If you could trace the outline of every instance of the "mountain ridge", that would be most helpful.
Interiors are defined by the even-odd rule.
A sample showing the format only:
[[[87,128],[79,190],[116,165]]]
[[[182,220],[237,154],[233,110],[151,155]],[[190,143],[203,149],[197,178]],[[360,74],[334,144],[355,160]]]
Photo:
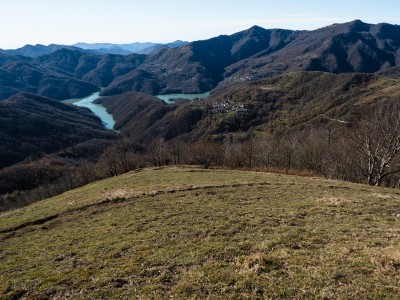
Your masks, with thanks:
[[[21,91],[29,92],[59,100],[71,98],[77,98],[86,96],[99,90],[98,86],[92,84],[79,78],[44,68],[39,65],[35,65],[32,59],[16,56],[0,54],[0,100],[5,99]]]
[[[0,54],[0,72],[2,76],[0,78],[0,100],[5,99],[21,91],[25,91],[59,100],[85,97],[99,90],[110,83],[117,77],[133,70],[145,59],[144,55],[131,54],[125,56],[108,54],[106,55],[96,55],[82,52],[77,50],[65,49],[60,49],[52,53],[33,58],[4,54]]]
[[[1,54],[17,55],[34,58],[37,57],[50,54],[58,50],[65,49],[75,50],[85,52],[85,53],[101,55],[106,54],[126,55],[133,54],[149,54],[164,48],[172,48],[179,47],[188,43],[187,41],[177,40],[169,43],[138,42],[127,44],[101,43],[88,43],[80,42],[72,45],[52,44],[47,45],[37,44],[35,45],[27,44],[19,48],[13,49],[0,49]]]
[[[47,45],[38,44],[34,45],[28,44],[24,46],[16,49],[11,49],[3,50],[5,49],[0,49],[0,53],[14,55],[18,55],[22,56],[31,57],[31,58],[36,57],[54,52],[61,49],[82,50],[82,49],[73,46],[52,44],[45,46]]]
[[[196,41],[181,47],[172,49],[164,49],[148,56],[146,60],[138,69],[147,72],[152,79],[159,88],[146,91],[131,84],[135,82],[139,75],[134,73],[123,78],[119,78],[103,91],[104,96],[131,90],[150,94],[187,93],[201,93],[244,81],[259,79],[291,71],[324,71],[334,73],[362,72],[386,74],[386,70],[391,70],[390,75],[395,77],[400,75],[397,68],[400,58],[398,52],[400,48],[400,26],[384,23],[373,25],[356,20],[349,23],[335,24],[311,31],[299,31],[279,29],[265,29],[258,26],[230,35],[222,35],[206,40]]]
[[[333,73],[364,72],[377,74],[396,78],[400,76],[400,26],[385,23],[369,24],[357,20],[347,23],[335,24],[311,31],[298,31],[282,29],[265,29],[256,25],[246,30],[230,35],[222,35],[206,40],[195,41],[181,46],[185,42],[177,41],[177,45],[160,49],[147,55],[132,54],[126,55],[100,54],[74,48],[70,49],[59,49],[51,53],[31,58],[14,55],[1,54],[0,62],[3,78],[1,98],[5,98],[20,90],[38,92],[37,83],[19,82],[24,73],[18,72],[9,74],[9,69],[4,68],[4,64],[10,64],[11,59],[32,66],[27,68],[39,68],[41,73],[54,72],[51,76],[64,77],[65,84],[70,81],[77,85],[82,85],[86,82],[102,89],[101,96],[111,96],[130,91],[140,92],[154,95],[176,93],[202,93],[215,89],[217,90],[240,82],[256,80],[293,71],[323,71]],[[62,99],[71,98],[78,96],[67,92],[43,93],[39,88],[41,95]],[[90,94],[89,89],[77,94],[86,96]],[[113,44],[100,44],[97,46],[109,46]]]

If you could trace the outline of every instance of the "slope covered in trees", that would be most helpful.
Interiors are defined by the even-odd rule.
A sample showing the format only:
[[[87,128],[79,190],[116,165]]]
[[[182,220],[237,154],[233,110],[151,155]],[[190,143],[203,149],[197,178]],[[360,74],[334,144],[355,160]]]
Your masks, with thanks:
[[[134,142],[139,143],[146,144],[155,139],[163,138],[168,139],[184,134],[191,131],[203,115],[204,109],[203,105],[196,106],[192,103],[188,105],[167,104],[157,98],[143,94],[128,92],[121,95],[100,98],[96,101],[105,106],[109,112],[113,115],[116,121],[115,128],[121,130],[121,134]]]
[[[339,75],[321,72],[293,72],[254,82],[240,84],[213,94],[209,101],[210,105],[218,108],[222,102],[228,104],[228,109],[222,109],[221,118],[214,118],[216,122],[214,133],[222,133],[226,131],[245,130],[250,127],[262,126],[258,128],[271,132],[279,132],[294,128],[302,129],[307,126],[321,125],[333,120],[351,125],[364,118],[365,114],[378,107],[398,102],[400,98],[400,81],[396,79],[385,78],[370,74],[361,73],[339,74]],[[240,106],[244,109],[232,109],[232,105]],[[231,130],[229,126],[234,126]]]
[[[335,73],[364,72],[370,73],[383,72],[396,66],[399,60],[398,51],[400,44],[400,25],[382,24],[373,25],[364,23],[358,20],[348,23],[331,25],[317,30],[298,32],[295,40],[282,49],[267,55],[258,55],[226,68],[226,83],[237,78],[249,76],[253,78],[261,78],[290,71],[322,71]]]
[[[21,91],[29,92],[54,99],[60,100],[85,97],[97,91],[102,87],[109,85],[115,78],[133,70],[142,63],[145,57],[144,55],[130,55],[126,56],[114,55],[93,55],[81,51],[69,49],[61,49],[49,54],[34,58],[0,54],[0,100],[5,99]]]
[[[260,52],[272,52],[283,47],[291,41],[294,35],[293,32],[286,30],[268,30],[255,26],[248,30],[237,33],[230,36],[221,36],[206,40],[193,42],[181,47],[169,49],[164,49],[148,57],[140,69],[152,74],[152,78],[159,82],[159,88],[156,90],[146,90],[141,92],[153,94],[166,94],[175,92],[194,93],[208,91],[215,87],[223,78],[224,69],[230,65],[243,59],[247,58]],[[112,91],[127,83],[125,81],[136,81],[139,74],[133,73],[128,76],[126,75],[123,81],[120,79],[112,84],[102,92],[105,95],[116,94]],[[135,86],[126,86],[121,90],[128,91],[131,89],[139,91]]]
[[[133,70],[143,63],[145,56],[133,54],[125,56],[108,54],[106,55],[93,55],[81,51],[64,49],[33,59],[33,64],[41,66],[46,69],[67,75],[71,77],[75,77],[96,85],[99,87],[104,87],[109,85],[113,79]]]
[[[387,74],[398,78],[398,51],[400,47],[400,26],[387,24],[370,25],[357,20],[352,22],[341,24],[336,24],[312,31],[294,31],[277,29],[269,30],[255,26],[247,30],[228,36],[220,36],[207,40],[193,42],[185,46],[173,49],[165,49],[149,56],[139,69],[148,73],[148,78],[155,82],[151,88],[145,89],[132,83],[142,80],[141,73],[132,73],[112,83],[109,88],[103,91],[103,95],[112,95],[131,90],[145,92],[151,94],[165,94],[177,92],[190,93],[196,93],[208,91],[219,85],[220,88],[239,82],[263,78],[291,71],[322,71],[335,73],[361,72]]]
[[[154,134],[149,134],[138,124],[144,124],[143,119],[151,120],[146,129],[151,125],[158,138],[168,139],[183,134],[188,141],[203,138],[214,138],[221,139],[233,133],[245,132],[252,128],[261,132],[272,133],[277,133],[289,130],[300,130],[305,128],[334,122],[351,125],[357,123],[363,116],[374,108],[398,102],[400,98],[400,81],[396,79],[385,78],[370,74],[355,73],[338,75],[322,72],[293,72],[253,82],[240,84],[215,92],[206,100],[200,101],[186,102],[180,105],[170,104],[164,104],[156,98],[133,93],[128,93],[118,96],[106,97],[99,100],[114,116],[117,121],[117,125],[123,135],[127,135],[135,141],[148,142],[154,138]],[[151,106],[163,107],[163,113],[153,113]],[[135,113],[128,114],[129,110]],[[143,136],[149,137],[146,141]]]
[[[91,94],[99,90],[97,86],[76,77],[69,76],[65,74],[59,73],[53,71],[34,64],[31,59],[24,58],[16,56],[0,55],[0,100],[3,100],[21,91],[33,93],[58,100],[83,97]]]
[[[0,169],[23,160],[29,156],[34,157],[46,153],[52,153],[77,144],[94,138],[107,139],[111,139],[115,137],[114,133],[105,129],[98,118],[92,114],[89,110],[70,105],[63,104],[53,100],[32,94],[26,93],[19,93],[6,100],[0,102],[0,138],[2,142],[0,146]]]

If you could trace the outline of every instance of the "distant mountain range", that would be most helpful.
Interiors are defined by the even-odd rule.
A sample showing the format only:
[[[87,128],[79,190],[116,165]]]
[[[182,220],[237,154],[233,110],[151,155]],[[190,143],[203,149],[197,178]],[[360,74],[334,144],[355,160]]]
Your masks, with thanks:
[[[33,45],[29,45],[29,44],[17,49],[10,49],[6,50],[0,49],[0,54],[4,54],[15,55],[30,57],[37,57],[43,55],[49,54],[61,49],[63,49],[80,50],[81,49],[73,46],[61,45],[51,44],[47,46],[39,44]]]
[[[85,43],[77,43],[72,46],[87,50],[93,50],[100,54],[116,54],[125,55],[134,53],[139,54],[149,54],[157,51],[164,48],[174,48],[182,46],[188,44],[188,42],[178,40],[171,43],[158,43],[146,42],[142,43],[138,42],[129,44],[122,44],[100,43],[95,43],[91,44]]]
[[[163,49],[149,56],[139,68],[118,78],[108,87],[102,91],[102,95],[114,95],[131,90],[153,94],[184,93],[199,93],[211,90],[217,87],[222,88],[241,82],[254,80],[293,71],[323,71],[333,73],[366,72],[393,77],[400,77],[400,25],[382,24],[372,25],[356,20],[352,22],[341,24],[336,24],[312,31],[297,31],[278,29],[266,29],[256,26],[249,29],[229,36],[223,35],[207,40],[193,42],[178,48]],[[138,82],[147,83],[138,85]]]
[[[108,54],[127,55],[135,53],[136,54],[149,54],[164,48],[173,48],[182,46],[188,44],[188,42],[178,40],[174,42],[162,44],[163,43],[139,43],[139,42],[128,44],[95,43],[94,44],[84,43],[77,43],[73,45],[63,45],[51,44],[47,46],[39,44],[33,45],[26,45],[17,49],[10,49],[6,50],[0,49],[0,54],[20,55],[34,58],[40,56],[50,54],[60,49],[81,50],[90,54],[95,54],[99,55]]]
[[[296,31],[280,29],[265,29],[257,26],[231,35],[223,35],[206,40],[189,43],[178,41],[170,44],[136,43],[124,45],[106,44],[79,44],[65,47],[57,45],[43,46],[26,46],[10,53],[6,51],[0,54],[0,99],[4,99],[20,91],[26,91],[60,100],[62,99],[85,96],[103,87],[101,95],[105,96],[116,95],[129,91],[140,92],[153,95],[175,93],[200,93],[216,89],[222,89],[241,82],[256,80],[293,71],[321,71],[335,73],[365,72],[396,78],[400,76],[400,26],[388,24],[366,24],[359,20],[342,24],[336,24],[311,31]],[[119,55],[134,51],[148,54],[139,54]],[[103,54],[114,51],[121,54]]]

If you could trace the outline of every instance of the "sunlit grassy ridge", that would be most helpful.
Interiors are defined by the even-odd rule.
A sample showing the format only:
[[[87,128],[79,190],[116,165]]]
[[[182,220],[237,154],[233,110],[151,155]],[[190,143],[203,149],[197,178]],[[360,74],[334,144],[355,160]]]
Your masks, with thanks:
[[[72,299],[146,299],[171,298],[250,299],[287,298],[396,299],[400,292],[400,219],[395,216],[400,213],[400,196],[398,191],[313,178],[251,172],[186,168],[168,168],[130,173],[95,183],[21,209],[0,215],[0,299],[16,299],[21,296],[30,299],[56,299],[64,297]]]

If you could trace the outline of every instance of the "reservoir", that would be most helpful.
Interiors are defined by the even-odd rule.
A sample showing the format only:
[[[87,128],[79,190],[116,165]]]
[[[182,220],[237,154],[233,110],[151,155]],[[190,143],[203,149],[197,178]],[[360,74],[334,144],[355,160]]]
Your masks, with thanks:
[[[210,94],[210,92],[205,92],[207,93],[197,94],[175,94],[157,95],[156,97],[166,102],[167,103],[173,103],[173,99],[186,99],[193,100],[198,98],[201,99],[207,98]]]
[[[99,104],[96,104],[92,102],[98,98],[99,98],[99,92],[95,93],[82,99],[68,99],[61,102],[66,103],[73,104],[80,107],[85,107],[91,110],[94,114],[100,118],[104,126],[109,129],[113,129],[115,122],[112,115],[107,112],[105,107]]]
[[[99,104],[92,103],[92,102],[100,97],[98,92],[84,98],[78,99],[67,99],[60,102],[66,103],[73,104],[80,107],[85,107],[91,110],[94,114],[100,118],[104,126],[109,129],[113,129],[115,121],[112,115],[108,113],[105,107]],[[187,99],[192,100],[197,99],[203,99],[208,97],[210,93],[206,92],[201,94],[173,94],[159,95],[155,97],[159,98],[167,103],[173,103],[173,99]]]

